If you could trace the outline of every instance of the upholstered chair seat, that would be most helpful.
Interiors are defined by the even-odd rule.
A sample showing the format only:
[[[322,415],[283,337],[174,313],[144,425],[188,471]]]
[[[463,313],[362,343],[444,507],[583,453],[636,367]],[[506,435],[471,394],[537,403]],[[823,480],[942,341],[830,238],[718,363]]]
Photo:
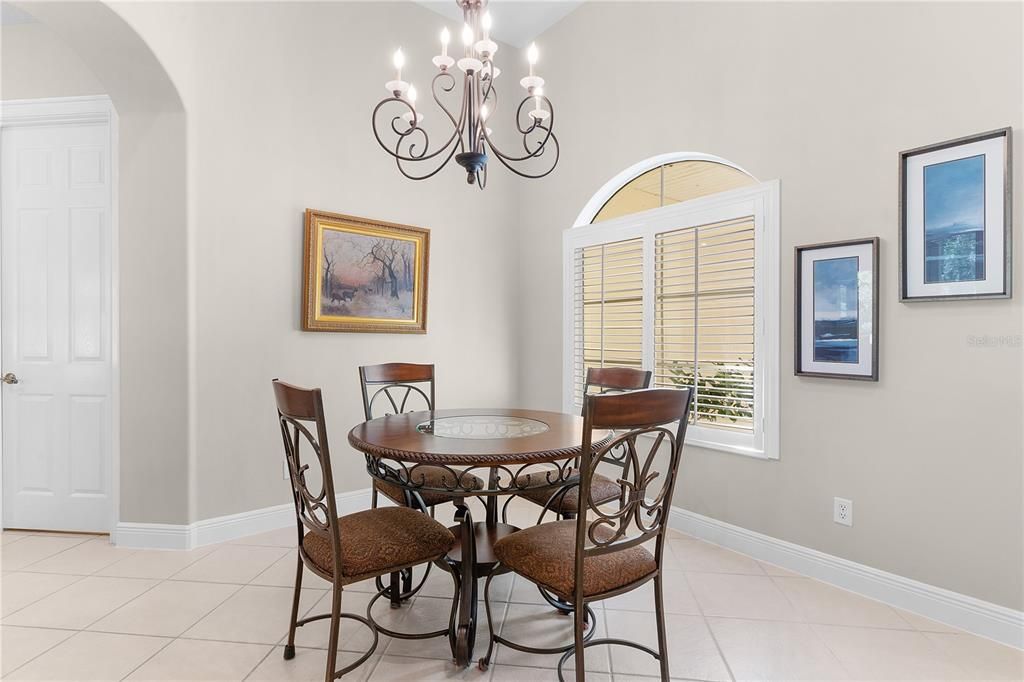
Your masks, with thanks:
[[[583,393],[585,397],[592,394],[615,394],[648,388],[653,372],[623,367],[590,367],[587,371]],[[598,506],[623,497],[622,486],[614,479],[594,471],[590,496],[590,502]],[[558,498],[552,501],[550,509],[561,518],[571,518],[579,512],[579,487],[574,487]],[[543,508],[559,490],[548,488],[539,490],[526,490],[517,496]],[[619,452],[618,456],[606,459],[606,465],[614,465],[622,469],[625,478],[626,461]],[[520,487],[528,487],[530,483],[524,474],[517,477]],[[534,481],[538,475],[533,474]]]
[[[339,517],[321,389],[300,388],[274,379],[273,387],[295,511],[298,543],[294,589],[287,637],[283,652],[284,660],[294,659],[297,654],[295,639],[297,629],[313,622],[329,620],[324,681],[331,682],[359,667],[374,655],[382,633],[390,637],[411,639],[448,636],[448,627],[436,631],[412,633],[387,630],[376,623],[369,614],[374,602],[386,593],[378,583],[379,594],[372,598],[363,615],[342,612],[342,596],[345,585],[390,574],[393,594],[400,579],[419,564],[436,565],[451,573],[444,558],[455,542],[455,535],[429,515],[405,506],[372,509]],[[300,600],[305,569],[330,583],[330,612],[300,617]],[[359,622],[371,632],[372,642],[368,650],[337,669],[342,619]]]
[[[571,600],[574,592],[575,548],[577,521],[567,520],[541,524],[517,532],[500,539],[494,546],[494,553],[503,565],[566,600]],[[658,567],[654,556],[642,546],[584,558],[583,593],[588,596],[614,591],[656,572]],[[614,532],[604,526],[596,526],[593,534],[601,541],[609,541]]]
[[[419,466],[409,474],[413,483],[428,488],[479,490],[484,487],[483,481],[477,476],[463,472],[455,472],[444,467],[426,466]],[[379,492],[398,504],[405,505],[406,501],[404,489],[396,485],[383,482],[378,480],[374,482]],[[425,506],[430,507],[447,502],[455,501],[456,497],[442,492],[430,491],[419,492]],[[460,476],[457,481],[456,475]]]
[[[391,571],[427,562],[447,552],[455,542],[454,535],[440,523],[426,515],[407,507],[388,507],[363,511],[339,517],[338,524],[343,541],[341,545],[341,583],[346,584],[356,582]],[[325,574],[333,576],[334,571],[330,538],[311,530],[304,535],[303,548],[310,559]]]
[[[592,480],[591,499],[594,504],[604,504],[620,498],[622,493],[621,484],[599,473],[595,473]],[[579,486],[574,486],[554,500],[549,508],[554,512],[560,515],[575,515],[579,507]],[[524,489],[520,496],[540,506],[544,506],[554,496],[559,493],[559,489],[553,489],[548,487],[537,490]],[[518,486],[526,487],[532,483],[537,486],[538,480],[537,474],[523,474],[516,478]],[[543,482],[542,476],[539,482]]]
[[[432,364],[387,363],[358,367],[365,420],[417,411],[432,411],[435,407],[435,369]],[[377,508],[380,494],[401,506],[409,506],[433,517],[438,505],[459,502],[464,496],[449,494],[444,490],[481,490],[485,483],[477,476],[450,468],[429,466],[416,466],[407,473],[414,487],[431,488],[436,490],[423,490],[407,497],[406,491],[402,486],[373,478],[371,507]],[[386,586],[382,579],[376,580],[378,588],[387,590],[393,608],[397,608],[418,592],[426,582],[432,564],[427,564],[417,581],[411,568],[391,575],[390,584]]]
[[[558,680],[564,680],[563,665],[573,658],[576,682],[586,682],[585,648],[602,645],[631,648],[651,655],[659,664],[661,681],[668,682],[670,672],[664,607],[663,560],[668,519],[693,397],[691,389],[634,389],[625,385],[631,376],[634,384],[647,384],[651,375],[626,368],[590,368],[587,382],[620,391],[584,395],[581,455],[572,467],[583,473],[573,490],[576,518],[544,523],[506,535],[493,544],[497,564],[486,580],[484,594],[490,637],[487,651],[478,663],[482,670],[489,665],[497,645],[533,654],[561,654],[557,667]],[[560,611],[572,614],[573,644],[550,647],[521,643],[495,631],[490,592],[494,578],[510,571],[534,584],[546,601]],[[653,581],[658,649],[617,637],[596,637],[595,614],[589,603],[611,598],[641,587]],[[601,465],[621,467],[622,475],[614,480],[596,474]],[[602,504],[601,500],[610,501],[617,497],[617,505]],[[555,503],[549,495],[542,504]]]

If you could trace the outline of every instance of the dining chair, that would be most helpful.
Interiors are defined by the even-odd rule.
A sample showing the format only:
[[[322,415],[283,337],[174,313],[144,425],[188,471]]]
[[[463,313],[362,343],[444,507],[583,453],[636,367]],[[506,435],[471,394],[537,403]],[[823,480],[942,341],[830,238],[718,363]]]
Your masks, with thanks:
[[[321,389],[304,389],[273,379],[273,386],[295,510],[298,535],[296,578],[284,659],[295,658],[295,637],[297,628],[317,620],[330,619],[325,680],[329,682],[356,668],[368,659],[376,649],[379,630],[391,636],[414,638],[447,635],[447,630],[408,636],[382,629],[366,617],[340,611],[344,586],[432,561],[444,568],[444,557],[455,541],[454,534],[430,516],[404,506],[373,509],[338,517]],[[373,633],[372,647],[355,662],[335,671],[340,623],[343,618],[359,621]],[[332,600],[330,613],[299,618],[299,607],[304,567],[332,585]]]
[[[649,388],[652,372],[624,367],[590,367],[587,371],[583,392],[584,396],[596,394],[600,395],[621,393]],[[531,475],[535,480],[537,473],[518,475],[516,483],[524,489],[518,496],[542,508],[537,523],[542,523],[550,510],[559,520],[574,519],[578,509],[578,485],[571,484],[552,491],[548,489],[530,490]],[[592,481],[591,498],[595,504],[606,504],[618,500],[622,503],[625,498],[625,488],[615,479],[595,471]],[[604,462],[607,468],[615,468],[621,476],[626,466],[626,449],[623,444],[611,451]],[[572,613],[571,605],[539,587],[540,595],[553,607],[564,614]],[[507,509],[513,498],[510,496],[503,506],[503,521],[507,515]],[[573,463],[573,470],[579,470],[579,461]]]
[[[668,648],[664,614],[662,569],[667,525],[691,404],[692,389],[658,388],[619,394],[585,396],[580,479],[578,486],[579,512],[575,519],[547,522],[521,530],[497,541],[493,549],[499,563],[485,583],[484,597],[490,625],[490,641],[486,655],[478,661],[482,670],[488,667],[495,643],[531,653],[563,654],[557,666],[560,680],[563,663],[574,656],[577,682],[584,682],[585,648],[600,644],[627,646],[646,652],[659,661],[662,680],[669,680]],[[556,648],[537,648],[514,642],[494,632],[489,593],[492,578],[511,571],[570,604],[573,610],[573,644]],[[654,580],[657,651],[641,643],[615,638],[595,638],[596,627],[586,632],[587,604],[631,591]],[[596,469],[619,446],[626,448],[623,482],[627,496],[619,507],[599,504],[591,495]],[[594,449],[595,432],[612,431],[613,437]]]
[[[359,367],[359,373],[365,420],[370,420],[382,416],[422,410],[433,410],[435,406],[435,370],[433,364],[387,363]],[[415,476],[418,484],[435,491],[418,492],[374,479],[371,497],[371,508],[378,508],[380,493],[399,505],[413,508],[433,516],[435,507],[444,503],[458,501],[459,497],[436,491],[440,489],[459,487],[474,490],[482,488],[484,484],[480,478],[470,473],[459,472],[457,485],[451,468],[424,465],[417,467]],[[388,589],[392,606],[396,608],[418,592],[428,578],[429,566],[415,586],[411,568],[392,576]],[[384,589],[383,581],[378,579],[378,589]],[[394,472],[396,479],[400,477],[398,472]]]
[[[653,372],[623,367],[590,367],[587,371],[584,387],[584,396],[596,393],[600,395],[645,389],[650,385]],[[529,490],[530,474],[521,474],[516,481],[525,488],[520,497],[542,508],[539,523],[550,510],[561,520],[575,518],[579,505],[578,486],[571,485],[560,488],[553,492],[549,489]],[[591,496],[594,503],[603,504],[623,498],[624,487],[614,479],[595,471],[592,481]],[[626,466],[625,448],[621,447],[610,454],[605,464],[615,466],[621,473]],[[504,504],[506,509],[511,499]],[[535,472],[532,477],[537,477]]]

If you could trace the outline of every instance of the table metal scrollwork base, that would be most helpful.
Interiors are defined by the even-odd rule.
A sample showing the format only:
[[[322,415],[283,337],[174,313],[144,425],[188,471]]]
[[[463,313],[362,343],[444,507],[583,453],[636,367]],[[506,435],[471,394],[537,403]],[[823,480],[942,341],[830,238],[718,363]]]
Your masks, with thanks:
[[[356,425],[349,434],[349,444],[365,454],[367,472],[378,481],[405,489],[407,496],[421,499],[434,494],[454,499],[456,524],[450,528],[457,540],[443,561],[455,580],[455,593],[448,632],[452,655],[458,666],[467,667],[473,660],[473,649],[478,621],[478,579],[489,577],[500,564],[492,549],[496,541],[519,530],[513,525],[499,521],[498,496],[514,496],[526,490],[555,493],[579,482],[574,464],[581,451],[582,419],[576,415],[528,410],[507,409],[434,410],[385,416]],[[380,587],[378,597],[388,594],[400,598],[420,587],[409,583]],[[484,521],[475,520],[467,505],[470,497],[484,502]],[[592,612],[588,609],[588,622],[595,623]],[[564,612],[565,604],[553,603],[555,607]],[[478,479],[486,482],[480,489]]]
[[[455,526],[449,528],[456,537],[456,543],[446,559],[456,580],[450,636],[453,658],[460,667],[467,667],[473,660],[473,650],[478,622],[478,579],[488,577],[499,563],[492,550],[496,541],[518,530],[516,526],[499,521],[498,496],[515,494],[527,489],[550,489],[552,493],[579,481],[570,461],[512,466],[474,466],[463,469],[439,464],[410,464],[366,454],[367,470],[374,478],[421,494],[442,493],[456,498]],[[446,469],[451,476],[441,476],[441,487],[429,487],[422,471],[425,466]],[[485,501],[485,521],[476,523],[466,501],[468,497],[482,497]],[[473,489],[471,473],[488,482],[484,489]],[[389,593],[388,586],[383,586],[377,597]],[[555,607],[564,612],[564,605],[553,603]],[[594,617],[588,612],[588,621]],[[381,632],[390,633],[378,626]]]

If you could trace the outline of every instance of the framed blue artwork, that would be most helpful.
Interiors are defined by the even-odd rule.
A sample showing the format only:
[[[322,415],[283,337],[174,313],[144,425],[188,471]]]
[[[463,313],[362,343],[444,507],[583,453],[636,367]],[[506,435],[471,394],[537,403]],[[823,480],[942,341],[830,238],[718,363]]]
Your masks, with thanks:
[[[796,304],[795,375],[878,381],[878,253],[879,241],[877,237],[796,247]]]
[[[1011,128],[1007,128],[906,151],[900,154],[900,296],[902,301],[991,298],[1009,297],[1011,293]]]

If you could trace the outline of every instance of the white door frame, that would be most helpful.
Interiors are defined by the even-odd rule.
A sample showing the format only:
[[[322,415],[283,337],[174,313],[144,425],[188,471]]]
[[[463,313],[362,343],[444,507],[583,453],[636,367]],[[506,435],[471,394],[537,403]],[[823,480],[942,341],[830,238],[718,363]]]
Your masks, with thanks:
[[[110,462],[111,508],[109,512],[109,531],[112,537],[119,521],[120,493],[120,373],[119,350],[119,177],[118,115],[110,98],[106,95],[91,96],[48,98],[21,100],[0,100],[0,128],[62,125],[88,123],[104,123],[108,127],[110,156],[110,244],[111,328],[110,332],[111,368],[111,445]],[[0,527],[3,527],[3,467],[0,466]],[[2,463],[2,431],[0,431],[0,465]]]

